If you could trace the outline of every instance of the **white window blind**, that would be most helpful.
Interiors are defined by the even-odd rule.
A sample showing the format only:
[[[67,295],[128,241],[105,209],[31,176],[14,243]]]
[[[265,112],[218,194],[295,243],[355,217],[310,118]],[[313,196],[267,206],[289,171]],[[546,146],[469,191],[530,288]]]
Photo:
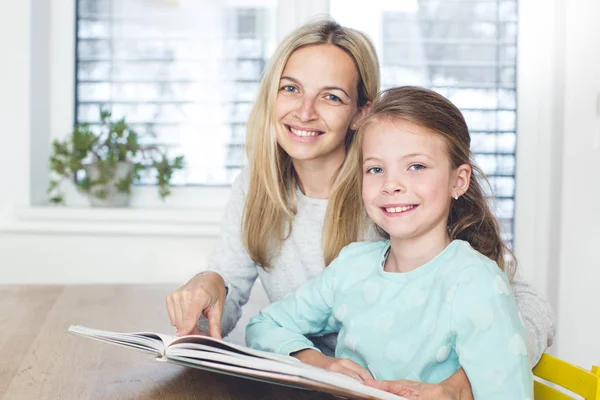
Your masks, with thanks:
[[[228,185],[236,176],[243,162],[245,123],[267,60],[276,46],[275,31],[276,0],[217,1],[204,0],[77,0],[76,122],[88,123],[93,127],[99,122],[99,107],[110,109],[115,118],[125,117],[136,131],[153,135],[146,140],[167,146],[171,152],[185,155],[186,170],[174,176],[173,183],[181,185]],[[148,176],[141,183],[150,181]]]
[[[378,51],[382,67],[382,88],[404,85],[416,85],[428,87],[447,97],[461,109],[469,125],[473,150],[477,162],[487,175],[495,195],[492,205],[497,216],[502,221],[504,237],[510,245],[513,240],[514,197],[515,191],[516,100],[517,1],[516,0],[372,0],[366,8],[363,2],[350,2],[343,0],[330,0],[332,16],[343,24],[361,29],[373,39]]]

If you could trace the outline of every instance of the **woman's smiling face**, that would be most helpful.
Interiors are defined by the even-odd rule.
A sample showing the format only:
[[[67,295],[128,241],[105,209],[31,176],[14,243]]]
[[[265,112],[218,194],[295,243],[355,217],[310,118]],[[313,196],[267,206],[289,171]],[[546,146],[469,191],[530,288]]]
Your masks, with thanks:
[[[344,51],[333,45],[326,44],[305,47],[294,51],[287,61],[281,77],[275,107],[277,131],[277,142],[293,160],[304,161],[339,157],[343,160],[345,153],[345,141],[348,129],[353,121],[358,115],[358,88],[359,76],[354,60]]]

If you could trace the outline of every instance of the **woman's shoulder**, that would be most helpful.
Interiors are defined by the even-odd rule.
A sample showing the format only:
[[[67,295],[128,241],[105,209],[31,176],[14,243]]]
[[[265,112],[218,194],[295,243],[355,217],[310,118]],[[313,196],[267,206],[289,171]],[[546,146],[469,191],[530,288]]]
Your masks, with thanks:
[[[247,193],[250,180],[250,172],[248,167],[243,167],[240,171],[238,175],[234,180],[232,184],[232,189],[237,189],[243,192],[243,193]]]

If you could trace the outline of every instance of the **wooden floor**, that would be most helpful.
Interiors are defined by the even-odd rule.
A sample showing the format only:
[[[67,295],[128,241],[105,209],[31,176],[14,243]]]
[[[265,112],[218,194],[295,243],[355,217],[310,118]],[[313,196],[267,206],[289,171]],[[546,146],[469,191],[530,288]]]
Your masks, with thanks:
[[[213,399],[217,400],[272,399],[334,399],[330,396],[215,374],[155,361],[152,356],[69,334],[67,330],[70,325],[83,325],[94,328],[121,331],[151,331],[174,333],[167,317],[164,304],[166,295],[175,287],[159,285],[77,285],[73,286],[0,286],[0,400],[137,399]]]

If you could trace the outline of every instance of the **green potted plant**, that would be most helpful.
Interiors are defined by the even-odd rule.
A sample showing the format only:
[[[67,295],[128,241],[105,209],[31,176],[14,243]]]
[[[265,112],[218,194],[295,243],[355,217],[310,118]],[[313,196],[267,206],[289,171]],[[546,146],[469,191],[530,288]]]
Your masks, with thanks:
[[[169,157],[162,146],[140,144],[138,133],[131,129],[124,118],[116,121],[111,121],[111,111],[100,109],[100,128],[96,133],[86,124],[76,124],[70,135],[64,140],[53,140],[50,158],[51,179],[48,189],[51,204],[64,204],[64,195],[60,188],[60,183],[66,179],[72,179],[79,190],[88,195],[92,206],[113,207],[124,207],[129,205],[132,184],[140,178],[141,171],[155,170],[158,194],[163,201],[170,193],[170,182],[174,171],[182,169],[184,164],[184,156]]]

